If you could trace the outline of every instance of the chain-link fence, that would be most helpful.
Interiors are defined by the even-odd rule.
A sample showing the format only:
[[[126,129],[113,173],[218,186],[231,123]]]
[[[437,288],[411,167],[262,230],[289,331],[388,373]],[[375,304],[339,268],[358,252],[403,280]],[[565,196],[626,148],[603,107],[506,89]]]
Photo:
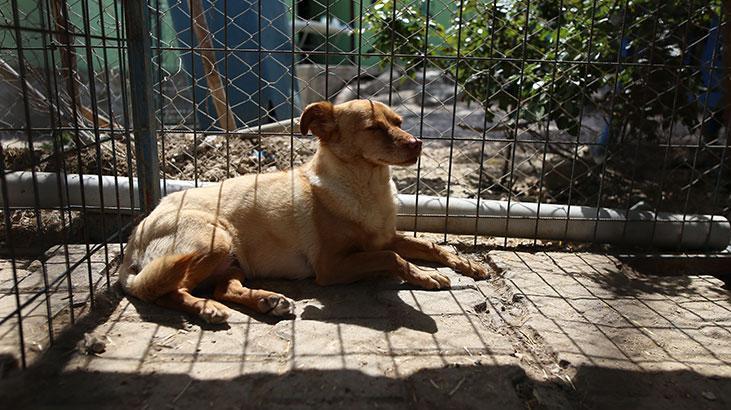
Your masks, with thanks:
[[[425,141],[418,166],[392,170],[400,195],[413,197],[416,208],[402,211],[413,231],[432,210],[419,209],[420,197],[439,198],[446,241],[452,218],[467,218],[477,228],[483,218],[497,221],[491,232],[507,238],[523,218],[533,224],[522,236],[534,244],[548,235],[539,229],[541,219],[558,221],[551,240],[568,240],[571,222],[591,222],[589,241],[602,242],[602,221],[618,220],[618,238],[633,235],[632,218],[639,218],[649,226],[647,245],[658,244],[657,227],[666,222],[680,226],[677,239],[681,243],[687,226],[703,226],[697,244],[706,245],[714,238],[713,226],[731,216],[726,100],[727,17],[720,1],[705,2],[489,0],[352,1],[150,0],[145,7],[108,0],[0,0],[0,136],[3,228],[0,321],[4,349],[19,352],[23,362],[50,342],[61,325],[72,322],[92,305],[97,286],[110,286],[109,273],[123,250],[122,243],[143,207],[153,205],[158,176],[162,182],[161,193],[249,173],[288,169],[308,161],[318,146],[313,138],[298,134],[297,117],[308,103],[321,100],[341,102],[362,97],[386,103],[405,118],[403,128]],[[474,207],[471,215],[451,214],[450,201]],[[667,222],[660,212],[677,214]],[[479,229],[470,234],[477,243]]]
[[[722,71],[723,20],[719,3],[657,5],[651,2],[497,2],[468,0],[460,2],[432,1],[375,2],[325,1],[224,4],[211,3],[192,13],[187,2],[155,4],[153,45],[157,68],[163,178],[212,181],[260,170],[284,169],[307,160],[316,147],[310,138],[303,138],[286,123],[309,102],[324,99],[341,102],[356,98],[368,98],[389,104],[405,118],[404,128],[426,141],[418,168],[393,170],[400,193],[564,204],[697,214],[729,214],[729,188],[724,179],[727,142],[723,118]],[[232,116],[230,127],[223,121],[229,109]]]

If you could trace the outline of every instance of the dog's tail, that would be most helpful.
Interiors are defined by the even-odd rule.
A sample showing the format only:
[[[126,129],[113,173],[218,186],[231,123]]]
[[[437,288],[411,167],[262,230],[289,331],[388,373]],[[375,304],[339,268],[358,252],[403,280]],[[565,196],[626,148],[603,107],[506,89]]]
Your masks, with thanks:
[[[119,276],[119,282],[122,288],[126,292],[131,293],[131,289],[139,272],[138,271],[135,266],[124,266],[120,269]]]
[[[132,253],[130,244],[128,245],[125,251],[125,255],[120,267],[118,274],[118,281],[122,288],[126,293],[131,293],[130,289],[131,289],[140,270],[138,265],[133,261]]]
[[[138,298],[147,301],[152,301],[165,294],[174,291],[187,271],[188,267],[196,255],[193,253],[189,254],[175,255],[167,255],[159,257],[155,259],[140,270],[134,265],[125,263],[119,274],[119,281],[125,292]]]

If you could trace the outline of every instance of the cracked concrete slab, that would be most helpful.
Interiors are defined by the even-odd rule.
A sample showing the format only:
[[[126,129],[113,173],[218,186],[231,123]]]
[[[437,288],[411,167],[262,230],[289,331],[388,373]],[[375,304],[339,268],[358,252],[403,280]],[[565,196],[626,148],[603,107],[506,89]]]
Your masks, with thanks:
[[[717,278],[703,275],[668,277],[648,276],[627,267],[611,255],[582,252],[526,252],[493,249],[489,255],[505,272],[498,278],[477,282],[444,269],[454,283],[450,291],[425,291],[388,281],[322,288],[309,281],[253,283],[283,293],[297,301],[296,319],[277,320],[241,309],[234,312],[227,326],[209,326],[181,314],[123,297],[116,288],[99,294],[95,310],[59,337],[55,346],[41,356],[32,368],[0,382],[0,400],[12,400],[20,407],[66,406],[123,407],[197,407],[244,408],[264,406],[272,408],[412,407],[503,408],[615,408],[619,407],[680,408],[727,408],[731,400],[731,297]],[[91,355],[81,354],[76,345],[89,332],[107,341],[105,352]]]

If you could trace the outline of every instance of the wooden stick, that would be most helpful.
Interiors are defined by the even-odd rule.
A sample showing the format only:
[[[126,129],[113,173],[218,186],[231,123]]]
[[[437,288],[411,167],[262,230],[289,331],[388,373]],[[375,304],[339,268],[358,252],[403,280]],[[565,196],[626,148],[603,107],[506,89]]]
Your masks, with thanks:
[[[57,110],[56,105],[26,79],[22,79],[29,93],[29,100],[34,101],[37,106],[41,109],[49,108],[55,111]],[[18,82],[18,84],[21,80],[20,74],[8,63],[4,59],[0,58],[0,76],[9,83]],[[51,107],[43,107],[46,103]]]
[[[57,35],[56,36],[57,40],[60,44],[61,64],[61,76],[66,82],[67,93],[77,108],[79,114],[89,122],[94,123],[94,115],[93,110],[81,104],[80,95],[78,86],[81,82],[77,69],[76,54],[70,38],[71,26],[68,22],[62,11],[66,3],[61,0],[53,0],[52,5],[54,16]],[[110,128],[112,124],[111,121],[99,112],[97,112],[97,119],[101,128]],[[121,125],[115,123],[115,129],[122,130]]]
[[[0,77],[11,84],[18,81],[18,87],[20,87],[20,82],[23,81],[29,94],[28,98],[30,103],[37,107],[38,110],[43,110],[50,108],[51,110],[61,112],[66,115],[71,116],[71,112],[69,108],[63,105],[59,108],[55,103],[35,87],[25,78],[21,79],[20,75],[11,65],[1,58],[0,59]],[[80,136],[86,137],[81,139],[83,143],[94,143],[94,137],[81,133]],[[79,120],[84,121],[81,117]],[[28,69],[32,72],[32,68]]]
[[[189,0],[189,9],[193,18],[193,29],[197,38],[209,91],[213,99],[218,118],[217,119],[223,129],[229,131],[233,131],[236,127],[235,119],[226,99],[226,91],[222,83],[221,77],[215,66],[215,53],[213,50],[212,37],[209,30],[202,5],[200,0]]]

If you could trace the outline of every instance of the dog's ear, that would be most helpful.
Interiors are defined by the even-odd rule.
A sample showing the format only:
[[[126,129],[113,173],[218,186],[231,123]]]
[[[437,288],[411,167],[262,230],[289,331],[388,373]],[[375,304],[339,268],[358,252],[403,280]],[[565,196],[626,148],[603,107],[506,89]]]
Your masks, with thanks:
[[[306,135],[310,131],[321,140],[327,140],[335,130],[336,126],[333,104],[324,100],[323,102],[312,103],[307,106],[302,114],[300,121],[300,131],[302,135]]]

